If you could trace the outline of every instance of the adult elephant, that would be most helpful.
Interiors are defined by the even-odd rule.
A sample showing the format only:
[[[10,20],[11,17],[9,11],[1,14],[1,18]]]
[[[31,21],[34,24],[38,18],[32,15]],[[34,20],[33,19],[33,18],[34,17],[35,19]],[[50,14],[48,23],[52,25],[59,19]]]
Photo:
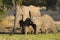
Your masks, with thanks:
[[[25,6],[21,6],[17,5],[16,7],[16,11],[15,15],[14,24],[13,30],[11,34],[13,34],[16,30],[17,25],[18,27],[19,21],[21,22],[20,25],[21,23],[23,24],[19,26],[22,26],[22,29],[25,33],[24,29],[25,31],[25,27],[23,26],[27,26],[28,22],[27,24],[28,21],[26,22],[27,19],[30,19],[29,12],[29,8]]]
[[[23,27],[22,28],[23,33],[27,34],[27,32],[26,29],[27,31],[26,27],[30,25],[32,25],[34,29],[34,33],[36,33],[36,27],[34,23],[33,25],[33,22],[31,20],[32,17],[42,16],[40,15],[40,11],[38,7],[30,6],[29,7],[23,6],[17,6],[16,9],[15,19],[14,23],[14,27],[12,33],[14,33],[14,31],[15,31],[17,26],[19,23],[19,21],[22,22],[23,26],[22,24]],[[29,14],[29,12],[30,12],[30,13]],[[21,25],[20,24],[20,26],[21,26]]]

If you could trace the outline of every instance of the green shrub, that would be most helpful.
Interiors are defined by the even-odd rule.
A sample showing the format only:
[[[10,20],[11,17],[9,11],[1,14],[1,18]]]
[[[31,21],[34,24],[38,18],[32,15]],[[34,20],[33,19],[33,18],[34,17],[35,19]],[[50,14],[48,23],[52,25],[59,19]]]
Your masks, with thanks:
[[[60,0],[58,0],[57,5],[60,9]]]
[[[0,23],[2,21],[5,15],[4,11],[2,7],[0,7]]]

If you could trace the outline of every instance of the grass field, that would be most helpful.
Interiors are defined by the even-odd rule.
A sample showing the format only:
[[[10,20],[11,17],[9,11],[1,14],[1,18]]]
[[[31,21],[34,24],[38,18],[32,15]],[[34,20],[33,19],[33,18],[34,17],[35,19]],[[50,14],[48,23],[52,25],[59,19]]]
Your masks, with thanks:
[[[15,34],[11,36],[8,34],[0,34],[0,40],[60,40],[60,33],[56,33],[58,34],[39,34],[35,35],[33,34],[23,35],[19,34]]]

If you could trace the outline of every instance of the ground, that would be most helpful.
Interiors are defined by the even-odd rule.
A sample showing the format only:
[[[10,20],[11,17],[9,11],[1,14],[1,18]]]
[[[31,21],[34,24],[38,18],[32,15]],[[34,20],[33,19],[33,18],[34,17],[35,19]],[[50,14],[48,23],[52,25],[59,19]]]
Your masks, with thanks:
[[[8,34],[0,34],[0,40],[60,40],[60,33],[54,34],[50,34],[52,33],[48,34],[39,34],[35,35],[33,34],[23,35],[19,34],[15,34],[11,36]]]

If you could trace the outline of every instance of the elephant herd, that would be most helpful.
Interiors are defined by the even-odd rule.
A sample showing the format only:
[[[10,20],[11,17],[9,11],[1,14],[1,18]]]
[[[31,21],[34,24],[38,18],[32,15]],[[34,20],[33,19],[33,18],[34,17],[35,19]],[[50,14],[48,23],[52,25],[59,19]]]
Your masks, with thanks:
[[[47,14],[46,14],[42,16],[41,17],[40,9],[41,8],[37,7],[31,5],[29,6],[16,6],[16,13],[14,17],[15,17],[13,30],[12,33],[15,33],[13,32],[17,29],[16,28],[18,25],[18,23],[21,28],[21,33],[23,34],[34,33],[32,34],[45,33],[49,33],[51,31],[54,33],[58,32],[57,31],[55,27],[55,24],[53,18]]]

